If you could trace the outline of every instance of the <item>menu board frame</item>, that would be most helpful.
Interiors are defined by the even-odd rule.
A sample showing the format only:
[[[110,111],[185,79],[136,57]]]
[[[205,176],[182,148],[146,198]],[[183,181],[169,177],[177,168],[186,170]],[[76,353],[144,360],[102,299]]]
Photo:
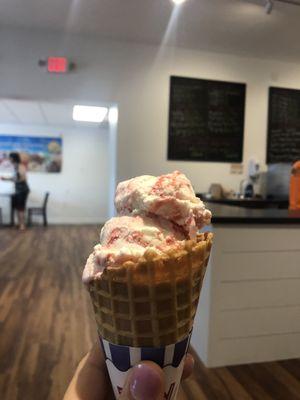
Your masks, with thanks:
[[[167,160],[212,162],[233,163],[241,163],[243,159],[244,138],[247,83],[175,76],[171,75],[170,80],[169,107]],[[230,115],[231,122],[236,124],[235,132],[229,133],[227,128],[226,137],[222,136],[221,127],[218,135],[210,136],[211,132],[208,127],[211,121],[209,111],[211,111],[211,98],[213,90],[222,94],[224,98],[232,91],[231,97],[234,102],[229,104],[233,111]],[[190,86],[195,85],[202,90],[204,94],[202,103],[195,107],[195,104],[190,103],[191,110],[194,114],[198,112],[200,116],[196,115],[196,120],[201,120],[202,127],[197,128],[193,127],[193,117],[189,121],[186,111],[187,104],[182,103],[182,110],[177,110],[178,105],[178,101],[174,101],[174,90],[176,90],[176,83],[179,87],[180,84]],[[183,115],[185,128],[182,138],[177,139],[180,134],[180,128],[174,128],[177,111]],[[222,127],[222,118],[224,118],[224,109],[218,115]],[[226,153],[226,148],[232,152]],[[225,120],[223,126],[227,125]],[[226,111],[229,106],[226,104]],[[198,148],[201,148],[197,155]],[[238,99],[238,105],[235,104]],[[189,131],[189,122],[191,128]],[[233,142],[233,146],[229,145]]]
[[[287,136],[293,134],[295,134],[295,130],[299,129],[299,136],[300,134],[300,89],[282,87],[269,86],[268,113],[267,139],[266,158],[266,164],[285,163],[292,163],[296,161],[300,158],[300,145],[298,155],[294,155],[293,150],[294,152],[295,147],[294,142],[292,146],[288,143]],[[274,126],[276,123],[275,117],[279,118],[276,112],[276,116],[272,115],[274,114],[272,105],[275,100],[274,95],[282,94],[283,92],[287,95],[291,95],[291,99],[297,98],[297,102],[299,103],[299,107],[297,111],[297,121],[294,121],[294,127],[290,124],[292,119],[286,120],[286,139],[284,142],[284,136],[277,138],[278,146],[285,146],[287,150],[285,155],[284,153],[279,156],[272,154],[272,146],[276,141],[276,135],[274,135]],[[289,111],[289,118],[291,117],[291,113]],[[296,125],[298,121],[298,126]],[[290,130],[294,130],[293,132]]]

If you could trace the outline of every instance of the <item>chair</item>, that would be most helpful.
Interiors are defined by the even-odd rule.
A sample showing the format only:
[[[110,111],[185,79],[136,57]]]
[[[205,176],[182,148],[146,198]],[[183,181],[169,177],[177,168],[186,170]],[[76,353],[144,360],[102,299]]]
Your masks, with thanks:
[[[43,217],[43,222],[44,226],[47,226],[47,204],[50,192],[46,192],[44,198],[43,202],[42,207],[34,207],[28,208],[28,225],[31,225],[32,223],[32,217],[36,215],[42,215]]]

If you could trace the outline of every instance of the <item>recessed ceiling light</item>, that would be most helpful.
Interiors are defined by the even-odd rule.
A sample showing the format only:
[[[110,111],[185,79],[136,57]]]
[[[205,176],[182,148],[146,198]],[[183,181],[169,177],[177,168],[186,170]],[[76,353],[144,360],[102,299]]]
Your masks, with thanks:
[[[73,120],[76,121],[88,122],[99,123],[103,122],[108,112],[108,108],[104,107],[93,106],[75,105],[73,108]]]
[[[179,5],[185,2],[187,0],[172,0],[174,4],[175,3],[177,5]]]

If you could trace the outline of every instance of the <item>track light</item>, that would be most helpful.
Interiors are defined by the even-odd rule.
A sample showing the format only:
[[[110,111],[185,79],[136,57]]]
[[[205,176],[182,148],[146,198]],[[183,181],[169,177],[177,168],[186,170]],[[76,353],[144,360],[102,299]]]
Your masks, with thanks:
[[[273,0],[267,0],[265,6],[265,10],[268,15],[270,15],[273,9],[274,5],[274,4]]]

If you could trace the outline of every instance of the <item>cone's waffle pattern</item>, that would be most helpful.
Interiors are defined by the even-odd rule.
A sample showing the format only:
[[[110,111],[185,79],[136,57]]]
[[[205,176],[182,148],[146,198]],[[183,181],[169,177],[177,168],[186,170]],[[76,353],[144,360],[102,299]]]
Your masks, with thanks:
[[[106,268],[99,279],[95,279],[89,283],[89,289],[95,312],[99,334],[105,339],[111,343],[122,345],[140,347],[157,347],[175,343],[184,338],[188,335],[192,327],[211,247],[212,233],[199,234],[196,241],[186,241],[184,250],[172,251],[161,257],[152,251],[148,250],[138,263],[127,262],[120,266]]]

